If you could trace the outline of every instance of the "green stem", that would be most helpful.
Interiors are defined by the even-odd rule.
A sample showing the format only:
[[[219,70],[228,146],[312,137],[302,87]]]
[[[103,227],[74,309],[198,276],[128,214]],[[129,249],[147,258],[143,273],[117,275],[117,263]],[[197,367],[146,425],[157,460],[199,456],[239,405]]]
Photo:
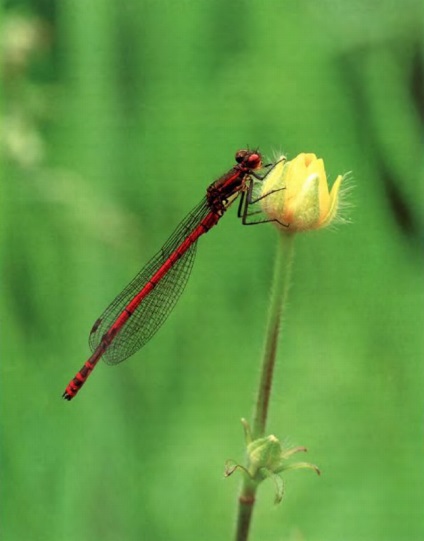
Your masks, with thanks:
[[[265,432],[276,357],[281,320],[284,313],[289,288],[294,249],[294,234],[283,233],[279,235],[274,271],[271,300],[261,372],[256,404],[253,417],[253,425],[252,434],[254,440],[264,436]],[[257,485],[245,474],[240,495],[236,535],[236,541],[247,541],[249,532]]]
[[[261,377],[259,386],[252,430],[252,437],[255,439],[265,436],[265,432],[274,370],[278,343],[278,338],[281,325],[281,320],[284,312],[289,289],[294,250],[294,234],[280,233],[274,269],[270,308],[267,327],[264,353],[261,370]]]

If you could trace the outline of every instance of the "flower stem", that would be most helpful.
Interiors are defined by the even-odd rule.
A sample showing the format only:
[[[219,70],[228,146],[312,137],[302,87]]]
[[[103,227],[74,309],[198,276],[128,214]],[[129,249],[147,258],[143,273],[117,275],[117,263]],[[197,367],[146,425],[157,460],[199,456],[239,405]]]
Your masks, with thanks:
[[[282,316],[284,312],[289,289],[294,250],[294,234],[288,234],[283,232],[278,235],[279,238],[274,268],[270,308],[267,327],[264,353],[261,370],[261,377],[259,386],[252,430],[252,435],[253,439],[263,437],[265,433],[275,362]]]
[[[294,249],[294,234],[282,232],[278,236],[277,256],[275,260],[270,309],[268,319],[264,352],[262,362],[260,379],[253,419],[252,436],[254,440],[263,437],[265,433],[274,370],[278,343],[278,338],[281,325],[281,320],[284,313],[289,288]],[[257,486],[246,474],[243,478],[242,488],[240,493],[236,536],[236,541],[247,541]]]

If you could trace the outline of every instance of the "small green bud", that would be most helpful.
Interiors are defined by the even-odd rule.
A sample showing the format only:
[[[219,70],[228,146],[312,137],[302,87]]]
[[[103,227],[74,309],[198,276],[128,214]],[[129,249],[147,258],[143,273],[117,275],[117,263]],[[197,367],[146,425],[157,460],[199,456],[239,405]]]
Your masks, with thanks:
[[[273,435],[269,435],[269,436],[252,441],[247,447],[247,454],[251,468],[256,471],[262,468],[266,468],[271,471],[274,471],[281,466],[282,447],[278,439]]]
[[[299,462],[289,463],[288,460],[291,456],[299,452],[307,452],[305,447],[284,448],[276,436],[272,435],[257,439],[252,441],[252,435],[250,427],[246,420],[242,418],[242,423],[244,427],[248,462],[247,468],[233,461],[227,461],[225,471],[225,477],[232,475],[236,470],[243,471],[254,487],[269,477],[274,482],[275,488],[275,502],[277,503],[281,501],[283,494],[283,482],[280,474],[289,470],[302,469],[311,469],[320,475],[319,469],[315,465],[305,462]]]

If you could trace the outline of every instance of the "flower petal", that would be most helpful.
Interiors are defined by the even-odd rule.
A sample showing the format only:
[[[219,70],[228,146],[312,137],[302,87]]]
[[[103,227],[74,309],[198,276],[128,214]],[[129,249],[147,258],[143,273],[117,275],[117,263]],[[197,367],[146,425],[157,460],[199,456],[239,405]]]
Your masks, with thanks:
[[[328,225],[333,220],[336,215],[338,206],[339,197],[338,197],[341,184],[343,179],[343,175],[339,175],[333,185],[329,197],[329,203],[328,210],[326,215],[321,217],[320,222],[320,227],[324,227]]]
[[[284,159],[278,162],[268,173],[265,178],[262,187],[260,195],[261,199],[260,204],[262,209],[270,218],[279,220],[281,218],[288,190],[280,188],[286,188],[284,181],[286,174],[285,168],[287,161]]]
[[[314,155],[312,154],[300,153],[294,160],[287,162],[286,176],[287,180],[287,199],[290,199],[292,196],[297,194],[302,188],[302,186],[307,176],[307,166]]]
[[[308,174],[312,174],[314,173],[318,175],[320,180],[319,189],[319,203],[321,211],[326,211],[330,204],[329,192],[328,187],[327,178],[324,165],[324,161],[320,158],[311,163],[308,169]]]
[[[320,215],[319,196],[319,188],[320,180],[317,174],[312,174],[304,181],[302,186],[296,197],[290,203],[283,214],[284,222],[288,224],[291,231],[300,231],[315,228],[319,222]]]

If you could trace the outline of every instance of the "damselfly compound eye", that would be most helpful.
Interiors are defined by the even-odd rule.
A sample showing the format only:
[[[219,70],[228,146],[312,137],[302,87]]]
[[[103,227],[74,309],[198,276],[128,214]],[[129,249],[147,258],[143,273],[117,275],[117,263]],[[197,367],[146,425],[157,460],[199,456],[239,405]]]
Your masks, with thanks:
[[[254,152],[247,157],[246,161],[249,168],[253,169],[257,169],[261,167],[262,163],[261,155],[258,153]]]
[[[261,156],[258,152],[246,150],[240,150],[235,154],[235,159],[237,163],[242,164],[250,169],[256,169],[260,168],[262,164],[262,160]]]

